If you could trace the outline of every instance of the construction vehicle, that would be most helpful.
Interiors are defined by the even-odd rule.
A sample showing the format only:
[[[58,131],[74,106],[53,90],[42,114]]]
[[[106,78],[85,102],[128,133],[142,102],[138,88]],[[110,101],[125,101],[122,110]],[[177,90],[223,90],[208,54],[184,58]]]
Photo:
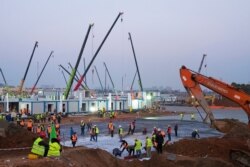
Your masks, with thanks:
[[[187,91],[199,104],[206,113],[207,114],[204,120],[205,122],[209,118],[212,126],[216,128],[216,121],[211,110],[208,105],[200,85],[201,85],[227,98],[241,106],[242,108],[246,113],[248,117],[248,126],[250,129],[250,95],[249,95],[242,90],[234,87],[228,84],[214,78],[205,76],[186,68],[185,66],[182,66],[180,70],[180,76],[183,84]],[[245,151],[239,150],[232,150],[234,149],[230,150],[230,157],[233,162],[239,166],[249,166],[250,162],[250,153]]]

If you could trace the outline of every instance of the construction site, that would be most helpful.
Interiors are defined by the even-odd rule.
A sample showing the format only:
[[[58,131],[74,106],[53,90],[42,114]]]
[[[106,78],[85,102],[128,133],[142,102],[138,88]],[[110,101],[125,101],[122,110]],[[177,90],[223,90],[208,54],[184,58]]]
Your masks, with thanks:
[[[249,26],[245,23],[249,16],[248,3],[225,2],[193,3],[161,1],[157,3],[132,1],[96,3],[77,1],[71,4],[64,2],[14,2],[4,1],[0,8],[3,24],[0,34],[0,110],[0,167],[42,167],[46,166],[69,167],[186,167],[250,167],[250,90],[248,64],[249,60]],[[202,58],[197,69],[197,62],[202,54]],[[114,12],[117,16],[112,20]],[[125,9],[118,12],[118,8]],[[31,50],[30,43],[34,43]],[[46,60],[43,55],[47,55]]]

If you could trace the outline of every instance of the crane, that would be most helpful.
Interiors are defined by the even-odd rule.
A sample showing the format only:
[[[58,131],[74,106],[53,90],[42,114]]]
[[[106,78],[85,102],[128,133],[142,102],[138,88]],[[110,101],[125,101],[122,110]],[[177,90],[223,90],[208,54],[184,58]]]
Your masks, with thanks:
[[[98,54],[103,45],[110,33],[116,23],[119,18],[123,13],[121,11],[116,18],[108,32],[104,38],[102,42],[98,48],[94,55],[83,74],[75,87],[74,90],[75,91],[79,89],[80,85],[82,82],[87,73],[96,57]]]
[[[96,66],[94,66],[98,79],[103,93],[104,93],[104,91],[102,83],[100,79],[99,74],[97,70]]]
[[[226,83],[214,78],[205,76],[198,73],[189,69],[184,66],[182,66],[180,70],[180,76],[183,84],[189,94],[195,98],[202,108],[206,113],[207,114],[204,120],[205,122],[209,118],[211,122],[212,126],[216,127],[216,122],[212,112],[207,103],[204,96],[200,85],[201,85],[223,96],[240,105],[247,115],[248,117],[248,125],[250,129],[250,95],[249,95],[240,89],[234,87]]]
[[[203,54],[203,56],[198,70],[198,73],[200,73],[202,68],[203,63],[206,56],[206,54]]]
[[[45,68],[53,53],[53,52],[52,50],[48,58],[47,59],[47,60],[40,74],[37,79],[37,80],[32,88],[31,92],[29,93],[32,94],[33,94],[35,88],[43,72]]]
[[[108,69],[105,62],[104,61],[104,65],[110,79],[111,83],[113,87],[114,92],[116,92],[114,84]]]
[[[141,78],[138,65],[136,57],[134,48],[132,38],[131,33],[127,33],[129,34],[129,39],[131,43],[133,53],[136,66],[137,70],[136,72],[138,73],[139,80],[139,84],[141,92],[143,92],[143,90]]]
[[[30,64],[32,60],[35,50],[38,46],[38,42],[36,41],[32,52],[31,56],[29,60],[28,65],[25,72],[23,79],[21,81],[19,89],[19,93],[23,92],[22,91],[25,80],[30,66]]]
[[[7,85],[7,83],[5,77],[1,68],[0,67],[0,71],[4,81],[5,85],[6,87]]]

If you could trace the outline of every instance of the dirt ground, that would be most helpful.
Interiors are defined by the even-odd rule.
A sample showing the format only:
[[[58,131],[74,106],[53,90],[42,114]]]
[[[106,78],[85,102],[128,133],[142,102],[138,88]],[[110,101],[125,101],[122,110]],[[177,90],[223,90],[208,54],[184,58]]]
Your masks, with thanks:
[[[234,120],[221,120],[221,130],[227,134],[220,138],[190,139],[184,139],[164,147],[164,153],[160,156],[154,151],[150,160],[141,161],[136,159],[132,161],[117,159],[106,151],[98,149],[91,149],[83,147],[70,148],[64,147],[61,157],[56,159],[50,158],[41,158],[34,160],[27,159],[27,155],[30,153],[30,149],[16,150],[2,150],[8,148],[32,147],[34,137],[36,137],[33,133],[29,132],[25,129],[18,127],[13,124],[1,123],[1,127],[6,127],[6,137],[0,137],[0,167],[6,166],[21,167],[28,167],[35,166],[40,167],[45,166],[78,167],[82,166],[85,167],[97,167],[101,166],[106,167],[115,167],[119,166],[124,167],[146,167],[155,166],[159,167],[164,166],[174,167],[207,166],[234,166],[229,157],[230,149],[238,149],[250,152],[250,131],[247,127],[247,125]],[[90,119],[93,121],[107,121],[110,119],[99,118],[93,114],[92,116],[74,117],[63,118],[62,123],[66,124],[73,123],[79,123],[81,119],[87,121]],[[130,113],[118,115],[118,119],[133,119],[137,117],[167,115],[174,113],[163,112],[147,113],[137,114]]]

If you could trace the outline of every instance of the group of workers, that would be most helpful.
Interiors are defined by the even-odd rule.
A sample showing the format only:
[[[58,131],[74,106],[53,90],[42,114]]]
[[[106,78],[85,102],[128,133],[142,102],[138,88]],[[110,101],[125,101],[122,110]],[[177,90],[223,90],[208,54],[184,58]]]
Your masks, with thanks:
[[[62,149],[62,148],[58,139],[54,138],[53,138],[48,142],[50,143],[46,143],[44,140],[45,137],[42,135],[40,135],[34,142],[32,146],[31,152],[39,156],[46,157],[46,156],[51,157],[59,157],[61,153]]]

